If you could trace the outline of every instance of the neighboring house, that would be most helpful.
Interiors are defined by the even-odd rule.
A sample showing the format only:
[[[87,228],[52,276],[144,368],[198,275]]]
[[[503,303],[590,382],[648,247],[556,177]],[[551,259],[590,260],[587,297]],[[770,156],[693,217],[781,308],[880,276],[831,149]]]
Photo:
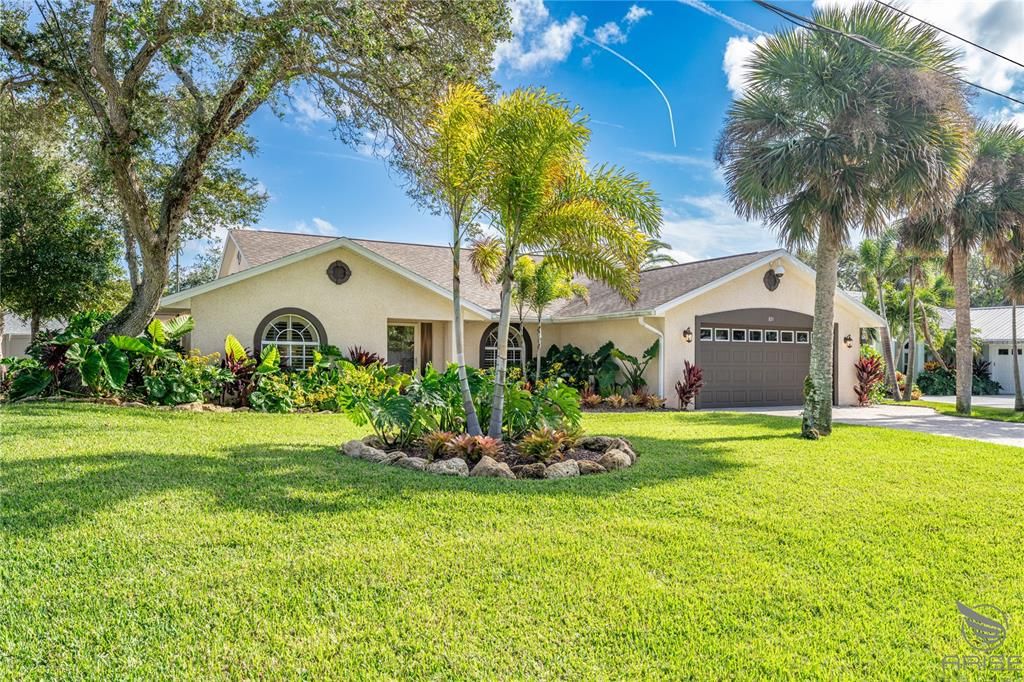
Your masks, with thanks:
[[[982,357],[991,362],[992,379],[1000,384],[1003,394],[1013,393],[1014,387],[1012,357],[1012,308],[1008,306],[971,308],[971,326],[982,345]],[[1018,307],[1017,333],[1019,345],[1017,349],[1018,357],[1024,352],[1024,307]],[[955,327],[955,309],[939,309],[940,327],[944,329],[951,329]],[[1019,357],[1022,376],[1024,378],[1024,357]]]
[[[264,344],[275,343],[287,364],[300,369],[311,361],[313,349],[320,345],[361,346],[411,370],[454,362],[451,295],[451,253],[449,247],[251,230],[233,230],[228,233],[218,280],[164,297],[160,314],[190,313],[196,319],[191,344],[207,353],[220,350],[229,332],[258,351]],[[698,407],[799,405],[809,364],[814,294],[814,272],[786,251],[775,249],[658,268],[642,272],[639,298],[632,306],[602,284],[590,284],[590,305],[578,300],[557,303],[545,316],[543,348],[535,348],[536,325],[529,321],[514,327],[509,350],[510,363],[524,362],[553,345],[573,344],[590,353],[609,340],[628,353],[638,356],[658,337],[663,351],[647,370],[648,389],[676,403],[674,387],[686,359],[704,368],[705,385]],[[494,365],[499,289],[476,276],[464,254],[462,285],[467,365],[485,367]],[[835,398],[839,404],[855,404],[856,363],[862,329],[881,326],[879,316],[841,291],[836,296]]]
[[[4,316],[4,325],[2,335],[0,339],[0,350],[2,350],[2,357],[18,357],[25,356],[27,348],[31,342],[30,321],[7,312]],[[60,330],[64,325],[58,321],[43,321],[40,327],[42,331]]]

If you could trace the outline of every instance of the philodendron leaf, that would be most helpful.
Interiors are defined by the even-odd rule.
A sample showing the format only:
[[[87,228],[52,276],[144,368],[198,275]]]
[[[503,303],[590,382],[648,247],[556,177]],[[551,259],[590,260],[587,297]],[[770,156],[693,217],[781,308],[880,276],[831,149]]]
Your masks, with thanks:
[[[228,334],[225,340],[225,357],[232,358],[237,361],[242,360],[247,360],[248,357],[244,347],[233,335]]]
[[[9,398],[13,401],[21,400],[39,394],[51,383],[53,376],[49,371],[43,368],[34,368],[26,370],[19,371],[13,379]]]
[[[105,368],[105,362],[103,357],[99,350],[95,347],[87,349],[81,362],[78,366],[80,372],[84,383],[91,388],[97,388],[101,386],[104,378]]]
[[[168,338],[172,340],[180,339],[180,337],[193,330],[195,325],[194,320],[191,315],[182,315],[163,323],[165,333]]]
[[[167,340],[163,324],[160,320],[154,318],[148,325],[146,330],[149,335],[157,345],[164,345]]]
[[[104,355],[104,360],[107,376],[113,388],[118,389],[123,387],[127,379],[129,371],[129,362],[127,357],[123,351],[113,346],[108,346]]]
[[[263,348],[261,352],[261,360],[255,371],[259,373],[265,373],[272,372],[278,369],[280,358],[279,352],[276,346],[268,345]]]
[[[113,335],[108,339],[108,343],[113,347],[123,351],[148,354],[152,352],[153,346],[148,340],[136,337],[117,335]]]

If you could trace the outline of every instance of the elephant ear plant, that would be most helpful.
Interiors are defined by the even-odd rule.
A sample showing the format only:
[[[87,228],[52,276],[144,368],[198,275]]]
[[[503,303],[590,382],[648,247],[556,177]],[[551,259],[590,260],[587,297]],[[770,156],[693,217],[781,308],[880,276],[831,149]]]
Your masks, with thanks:
[[[248,406],[249,397],[253,393],[262,377],[279,372],[280,366],[280,355],[276,347],[271,345],[265,346],[261,352],[259,362],[250,357],[243,345],[230,333],[225,340],[225,355],[221,367],[230,373],[231,378],[224,382],[222,390],[222,404],[229,404],[229,400],[236,402],[241,406]]]
[[[640,394],[647,385],[643,375],[650,364],[657,356],[659,351],[659,340],[655,340],[653,344],[645,350],[640,359],[626,353],[619,349],[615,348],[610,351],[612,356],[621,363],[626,385],[630,390],[632,394]]]

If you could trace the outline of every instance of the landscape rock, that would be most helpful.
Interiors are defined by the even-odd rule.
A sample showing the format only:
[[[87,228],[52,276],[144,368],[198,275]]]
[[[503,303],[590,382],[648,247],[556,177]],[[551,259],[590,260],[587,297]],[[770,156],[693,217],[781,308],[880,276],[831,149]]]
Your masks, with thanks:
[[[125,402],[121,404],[122,407],[141,408],[147,407],[147,404],[137,401],[128,401],[130,402]]]
[[[470,475],[474,477],[491,477],[513,479],[516,477],[506,463],[497,461],[485,454],[472,470]]]
[[[362,440],[350,440],[342,446],[343,453],[351,457],[376,462],[380,462],[387,458],[388,453],[373,447],[366,445]]]
[[[604,473],[608,470],[596,462],[588,460],[577,460],[580,475],[586,475]]]
[[[576,441],[576,447],[598,452],[605,452],[610,449],[618,446],[618,439],[607,436],[586,436]]]
[[[182,411],[199,412],[203,411],[203,403],[199,402],[194,402],[190,403],[186,403],[173,406],[172,410],[178,411]]]
[[[406,453],[399,451],[395,451],[393,452],[387,453],[386,457],[380,460],[379,459],[379,463],[387,465],[394,464],[399,460],[407,457]]]
[[[576,477],[580,475],[580,470],[578,462],[570,459],[550,465],[545,469],[545,478],[550,479],[556,479],[572,477]]]
[[[625,452],[617,448],[611,448],[598,460],[598,464],[610,471],[613,470],[627,468],[632,465],[632,458]]]
[[[427,464],[427,460],[419,457],[403,457],[393,462],[393,465],[399,467],[414,470],[423,471]]]
[[[234,412],[247,412],[251,410],[251,408],[244,406],[245,407],[240,407],[234,408]]]
[[[543,463],[537,462],[537,463],[517,465],[510,469],[518,479],[543,479],[545,476],[546,467]]]
[[[379,449],[383,447],[383,443],[381,441],[376,435],[371,434],[363,437],[360,441],[371,447]]]
[[[460,458],[450,458],[452,459],[437,460],[430,462],[426,467],[426,472],[442,475],[465,477],[469,476],[469,470],[468,466],[464,460]]]
[[[628,441],[624,440],[626,439],[618,438],[616,448],[626,453],[630,458],[631,464],[635,464],[637,456]]]

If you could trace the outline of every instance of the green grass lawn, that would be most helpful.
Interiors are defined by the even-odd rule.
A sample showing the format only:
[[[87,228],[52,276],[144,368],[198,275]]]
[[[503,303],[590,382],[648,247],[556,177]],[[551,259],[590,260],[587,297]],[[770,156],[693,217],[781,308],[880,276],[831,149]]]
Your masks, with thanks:
[[[1024,471],[1022,450],[905,432],[839,425],[831,439],[800,441],[795,420],[736,413],[587,414],[589,432],[627,435],[641,454],[635,468],[600,476],[550,482],[442,478],[343,458],[335,445],[361,433],[341,416],[176,413],[82,405],[36,403],[0,410],[0,677],[12,678],[548,678],[935,678],[944,654],[968,654],[954,602],[995,604],[1024,624]],[[1024,654],[1024,627],[1011,627],[1002,652]]]
[[[1024,423],[1024,412],[1017,412],[1012,409],[987,406],[972,405],[971,415],[962,415],[957,413],[955,404],[940,402],[917,400],[910,403],[885,399],[884,404],[899,406],[924,407],[931,408],[940,413],[951,416],[1008,422]]]

